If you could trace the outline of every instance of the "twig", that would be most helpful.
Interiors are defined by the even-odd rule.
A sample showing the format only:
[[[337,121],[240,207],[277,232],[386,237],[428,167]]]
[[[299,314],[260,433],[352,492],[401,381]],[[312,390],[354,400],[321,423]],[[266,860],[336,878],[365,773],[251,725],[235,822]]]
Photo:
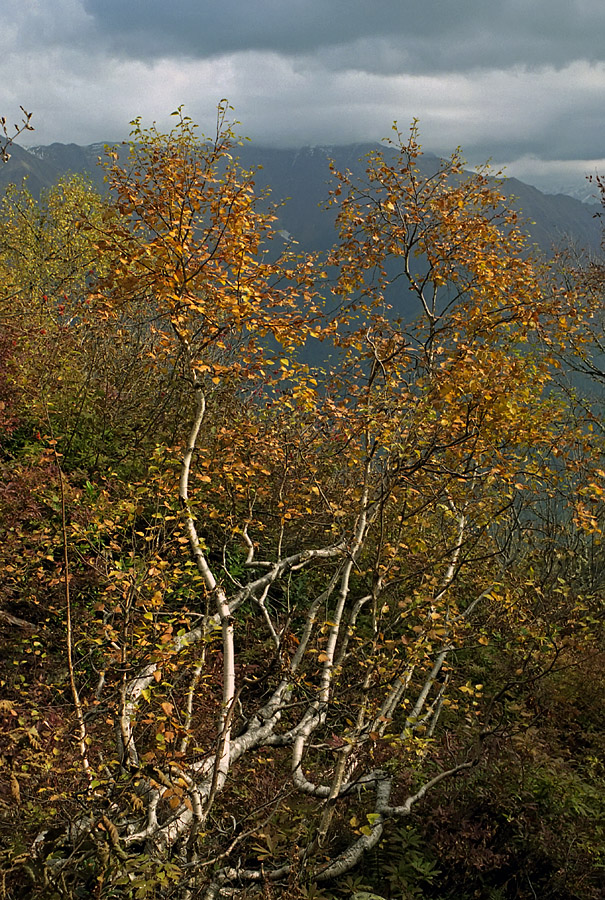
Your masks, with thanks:
[[[7,128],[5,116],[0,117],[0,128],[4,135],[4,140],[0,142],[0,160],[5,163],[11,158],[8,149],[19,135],[25,131],[33,131],[34,129],[30,122],[32,114],[26,111],[23,106],[20,106],[23,116],[21,125],[14,125],[15,130],[14,134],[10,135]]]
[[[54,439],[51,443],[59,478],[61,505],[61,524],[63,547],[64,577],[64,586],[66,606],[66,639],[67,661],[70,686],[78,723],[79,735],[79,747],[84,769],[90,786],[92,782],[92,775],[88,755],[86,728],[81,701],[76,683],[73,660],[73,636],[71,606],[69,561],[66,519],[65,493],[63,479],[64,478],[56,447],[56,442]]]

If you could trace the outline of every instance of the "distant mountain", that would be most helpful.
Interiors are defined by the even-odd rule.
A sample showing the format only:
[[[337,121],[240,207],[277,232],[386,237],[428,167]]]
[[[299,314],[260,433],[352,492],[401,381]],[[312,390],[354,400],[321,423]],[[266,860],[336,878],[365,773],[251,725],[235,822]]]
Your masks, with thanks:
[[[31,147],[28,151],[14,144],[10,147],[10,160],[0,168],[0,189],[4,190],[9,183],[20,184],[26,177],[28,190],[37,198],[42,190],[52,187],[60,177],[69,173],[87,174],[99,190],[105,190],[104,173],[97,163],[104,155],[104,144],[83,145],[54,143],[48,146]]]
[[[555,189],[547,189],[544,193],[551,194],[564,194],[580,201],[583,203],[591,205],[598,204],[598,191],[595,185],[590,183],[586,177],[582,181],[578,181],[571,183],[564,183],[560,185]]]
[[[242,166],[249,168],[262,167],[256,177],[258,188],[271,187],[273,200],[288,200],[280,210],[278,228],[287,240],[290,234],[304,250],[326,249],[334,241],[333,212],[322,210],[328,197],[330,175],[327,161],[334,159],[337,168],[362,173],[364,166],[363,157],[376,145],[357,144],[331,147],[306,147],[295,150],[267,148],[246,145],[239,149]],[[503,181],[500,189],[520,211],[527,222],[526,231],[546,255],[564,243],[595,253],[600,251],[602,236],[602,221],[596,217],[601,208],[596,204],[588,204],[564,194],[547,194],[514,178]],[[9,183],[20,183],[26,177],[29,190],[35,195],[54,184],[60,176],[69,173],[87,173],[99,190],[104,190],[104,172],[97,164],[104,154],[104,145],[99,143],[87,146],[56,143],[27,150],[13,145],[9,162],[0,167],[0,190]],[[423,154],[422,167],[435,172],[439,159],[430,154]]]
[[[41,158],[13,143],[10,148],[10,157],[8,161],[0,166],[0,186],[3,191],[8,184],[21,184],[23,180],[27,178],[27,186],[34,196],[38,196],[41,190],[49,187],[56,182],[62,173],[62,169],[56,166],[49,160]]]
[[[502,189],[503,193],[510,198],[528,221],[526,229],[532,239],[545,253],[550,254],[553,249],[568,245],[594,253],[600,253],[603,239],[603,223],[599,216],[602,210],[601,204],[583,202],[566,194],[546,194],[534,187],[514,178],[508,178],[503,182]]]

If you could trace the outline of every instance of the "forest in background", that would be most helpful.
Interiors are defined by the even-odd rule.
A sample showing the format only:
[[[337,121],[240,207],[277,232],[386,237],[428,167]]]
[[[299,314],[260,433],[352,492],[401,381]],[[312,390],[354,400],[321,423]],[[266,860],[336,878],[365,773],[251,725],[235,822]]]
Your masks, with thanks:
[[[335,219],[334,247],[324,256],[273,242],[277,212],[238,161],[238,138],[222,105],[213,138],[202,138],[180,109],[169,135],[134,122],[129,159],[110,151],[105,164],[112,193],[103,198],[80,176],[63,179],[37,200],[22,186],[9,187],[2,201],[0,331],[0,898],[313,898],[469,900],[475,897],[599,900],[604,866],[603,495],[603,264],[563,254],[547,262],[537,256],[486,169],[469,175],[458,152],[427,174],[415,125],[366,158],[363,177],[333,168],[328,204]]]

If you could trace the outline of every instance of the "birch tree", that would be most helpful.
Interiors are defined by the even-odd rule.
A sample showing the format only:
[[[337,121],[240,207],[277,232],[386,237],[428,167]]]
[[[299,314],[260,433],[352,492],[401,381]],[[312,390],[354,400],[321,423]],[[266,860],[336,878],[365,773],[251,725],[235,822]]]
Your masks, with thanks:
[[[130,161],[109,168],[118,214],[91,225],[99,250],[112,261],[90,298],[97,315],[119,333],[144,328],[151,337],[139,362],[160,377],[170,367],[184,384],[170,433],[160,432],[144,476],[134,484],[105,484],[88,523],[74,521],[69,536],[72,552],[93,560],[101,587],[96,626],[77,645],[94,656],[97,677],[81,695],[91,777],[83,782],[85,811],[58,837],[39,838],[36,865],[47,881],[91,865],[103,896],[120,885],[125,896],[227,897],[272,891],[291,897],[307,882],[329,885],[353,869],[394,824],[410,816],[440,783],[475,766],[493,724],[482,684],[469,681],[459,663],[461,653],[490,643],[490,616],[527,621],[534,601],[531,583],[517,565],[514,547],[540,499],[556,495],[567,440],[565,407],[550,388],[571,299],[531,257],[515,218],[483,171],[467,177],[457,153],[432,175],[420,174],[417,134],[394,136],[393,155],[371,155],[365,182],[357,185],[348,173],[334,173],[338,239],[330,260],[331,285],[314,257],[276,253],[267,199],[255,195],[253,174],[238,169],[235,138],[222,105],[214,138],[201,140],[181,110],[169,135],[135,125]],[[300,347],[318,339],[331,347],[334,368],[311,372]],[[416,315],[402,321],[395,306],[402,291],[416,303]]]

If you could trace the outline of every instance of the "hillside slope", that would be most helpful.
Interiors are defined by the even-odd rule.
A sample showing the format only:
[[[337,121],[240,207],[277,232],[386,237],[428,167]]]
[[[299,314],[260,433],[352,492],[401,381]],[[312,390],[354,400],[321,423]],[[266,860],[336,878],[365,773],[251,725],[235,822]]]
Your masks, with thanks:
[[[292,234],[304,250],[323,250],[330,246],[334,238],[332,216],[323,208],[328,196],[330,176],[328,162],[333,159],[338,169],[350,169],[354,172],[361,172],[364,166],[363,157],[375,147],[368,143],[332,147],[306,147],[298,149],[276,149],[247,145],[241,148],[240,159],[245,168],[261,167],[257,177],[258,187],[271,187],[273,201],[288,201],[280,211],[279,228]],[[545,254],[550,255],[554,248],[569,244],[590,252],[598,252],[601,242],[601,222],[595,217],[600,206],[585,204],[564,194],[550,195],[513,178],[503,180],[502,192],[512,199],[527,222],[526,228],[531,238]],[[104,190],[104,171],[98,164],[104,153],[104,145],[99,143],[84,147],[73,144],[55,144],[25,150],[17,146],[13,147],[10,161],[0,169],[0,189],[10,183],[20,183],[26,177],[29,190],[35,195],[54,184],[61,175],[68,173],[87,173],[99,189]],[[437,168],[438,158],[427,152],[422,158],[422,166]]]

